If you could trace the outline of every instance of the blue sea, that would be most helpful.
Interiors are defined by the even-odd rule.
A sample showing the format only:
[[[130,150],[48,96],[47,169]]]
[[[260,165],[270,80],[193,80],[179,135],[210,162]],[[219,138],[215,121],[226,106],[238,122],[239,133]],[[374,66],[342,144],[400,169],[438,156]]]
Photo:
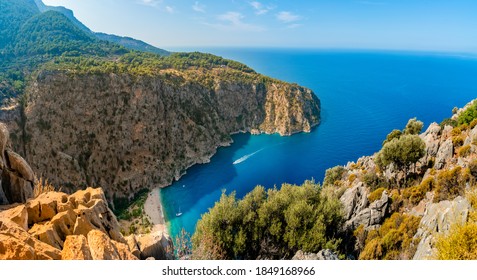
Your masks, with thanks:
[[[300,133],[287,138],[276,135],[259,135],[241,134],[233,136],[234,142],[231,147],[220,148],[209,164],[197,165],[189,169],[186,175],[169,187],[161,190],[162,199],[170,233],[174,236],[183,228],[190,233],[194,232],[196,222],[220,197],[223,190],[228,194],[235,191],[238,197],[242,197],[257,185],[273,188],[284,183],[300,184],[309,178],[321,183],[326,169],[339,165],[344,165],[364,155],[370,155],[379,150],[383,140],[392,129],[402,129],[410,118],[416,117],[424,122],[426,127],[432,122],[439,122],[450,116],[453,106],[461,107],[477,96],[477,58],[471,56],[429,53],[363,51],[289,50],[277,49],[201,49],[208,52],[247,64],[262,74],[311,88],[320,99],[322,108],[322,123],[310,133]]]

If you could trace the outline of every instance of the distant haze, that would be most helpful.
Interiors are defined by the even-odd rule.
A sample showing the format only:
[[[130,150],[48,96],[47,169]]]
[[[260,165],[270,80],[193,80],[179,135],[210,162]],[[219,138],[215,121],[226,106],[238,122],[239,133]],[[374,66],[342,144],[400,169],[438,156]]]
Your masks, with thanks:
[[[159,47],[191,47],[208,46],[322,48],[421,50],[436,51],[469,52],[477,53],[477,0],[333,0],[299,1],[271,0],[267,1],[233,0],[214,1],[210,0],[61,0],[43,0],[46,5],[61,5],[73,10],[77,18],[94,31],[109,33],[137,38]]]

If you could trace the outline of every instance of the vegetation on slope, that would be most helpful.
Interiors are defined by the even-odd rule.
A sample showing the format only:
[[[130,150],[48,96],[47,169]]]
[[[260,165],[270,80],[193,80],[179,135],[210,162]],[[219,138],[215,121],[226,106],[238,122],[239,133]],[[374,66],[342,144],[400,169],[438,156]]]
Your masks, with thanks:
[[[338,199],[322,191],[321,186],[311,181],[307,181],[301,186],[283,184],[281,189],[271,189],[267,191],[259,185],[242,199],[237,199],[234,192],[229,195],[223,194],[221,198],[209,212],[203,215],[197,225],[195,233],[192,238],[193,248],[193,257],[203,259],[290,259],[299,249],[308,252],[316,252],[325,248],[337,249],[341,241],[338,237],[338,233],[342,220],[341,207]]]

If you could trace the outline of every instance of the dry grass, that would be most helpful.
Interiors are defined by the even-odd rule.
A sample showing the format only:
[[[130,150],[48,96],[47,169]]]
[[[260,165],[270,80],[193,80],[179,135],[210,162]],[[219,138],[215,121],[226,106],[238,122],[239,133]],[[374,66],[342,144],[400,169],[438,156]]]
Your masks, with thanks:
[[[34,198],[35,198],[44,193],[55,191],[55,187],[49,183],[47,179],[40,178],[37,182],[34,187],[33,194]]]

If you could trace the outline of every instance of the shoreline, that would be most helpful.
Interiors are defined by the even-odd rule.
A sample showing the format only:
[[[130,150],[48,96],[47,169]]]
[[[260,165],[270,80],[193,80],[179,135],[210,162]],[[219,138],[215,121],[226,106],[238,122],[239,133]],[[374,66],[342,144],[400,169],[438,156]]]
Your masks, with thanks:
[[[153,226],[152,228],[152,232],[162,232],[168,235],[170,235],[166,224],[166,220],[164,214],[162,202],[161,203],[160,188],[158,187],[149,192],[149,193],[144,205],[144,212],[149,218]]]

